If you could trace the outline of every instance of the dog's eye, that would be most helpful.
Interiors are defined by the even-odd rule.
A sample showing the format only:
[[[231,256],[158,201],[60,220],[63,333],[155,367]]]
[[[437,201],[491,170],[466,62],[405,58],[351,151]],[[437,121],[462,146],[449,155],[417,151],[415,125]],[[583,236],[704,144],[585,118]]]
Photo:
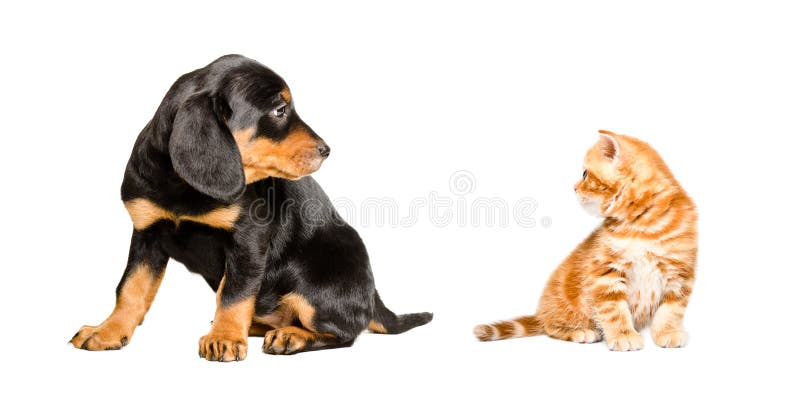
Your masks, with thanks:
[[[588,171],[586,170],[583,171],[582,179],[584,180],[586,179],[588,175]]]
[[[277,117],[282,117],[286,114],[286,110],[287,106],[285,105],[284,105],[277,108],[273,111],[273,114]]]

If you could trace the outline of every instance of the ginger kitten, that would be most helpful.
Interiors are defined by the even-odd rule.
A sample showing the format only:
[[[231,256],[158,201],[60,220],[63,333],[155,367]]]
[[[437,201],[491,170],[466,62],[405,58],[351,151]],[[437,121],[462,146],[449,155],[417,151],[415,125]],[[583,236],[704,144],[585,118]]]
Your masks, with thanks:
[[[644,341],[637,331],[650,324],[654,342],[661,347],[683,347],[688,340],[682,321],[694,281],[697,248],[696,213],[695,206],[656,151],[646,143],[634,138],[600,130],[599,140],[585,155],[583,177],[574,187],[580,202],[588,211],[604,218],[602,224],[568,256],[552,275],[543,293],[536,314],[494,324],[475,326],[474,333],[480,341],[487,341],[542,334],[558,339],[582,343],[590,343],[605,339],[609,349],[619,351],[640,350]]]

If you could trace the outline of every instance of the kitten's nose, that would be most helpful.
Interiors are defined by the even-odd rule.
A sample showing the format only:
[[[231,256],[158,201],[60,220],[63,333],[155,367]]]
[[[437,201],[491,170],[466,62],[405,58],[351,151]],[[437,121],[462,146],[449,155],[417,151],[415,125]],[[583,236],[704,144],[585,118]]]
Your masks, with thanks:
[[[318,146],[318,150],[320,154],[323,158],[327,158],[329,156],[330,152],[330,148],[327,144],[323,143],[322,143]]]

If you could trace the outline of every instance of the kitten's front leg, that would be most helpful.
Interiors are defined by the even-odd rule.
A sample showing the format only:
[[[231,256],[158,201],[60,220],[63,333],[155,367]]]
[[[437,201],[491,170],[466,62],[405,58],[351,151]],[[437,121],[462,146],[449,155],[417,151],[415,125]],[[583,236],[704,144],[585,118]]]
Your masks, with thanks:
[[[610,264],[605,269],[601,270],[599,275],[596,279],[591,291],[592,302],[596,320],[602,329],[606,343],[610,350],[619,351],[629,351],[640,350],[643,346],[643,340],[640,334],[634,328],[627,297],[627,284],[625,274],[616,266]]]
[[[688,339],[682,323],[683,318],[693,286],[694,276],[693,265],[677,263],[664,263],[659,265],[667,276],[668,281],[666,289],[652,322],[651,331],[654,342],[661,347],[670,348],[684,347],[688,341]],[[678,273],[680,276],[670,276]],[[676,269],[681,271],[676,273]]]

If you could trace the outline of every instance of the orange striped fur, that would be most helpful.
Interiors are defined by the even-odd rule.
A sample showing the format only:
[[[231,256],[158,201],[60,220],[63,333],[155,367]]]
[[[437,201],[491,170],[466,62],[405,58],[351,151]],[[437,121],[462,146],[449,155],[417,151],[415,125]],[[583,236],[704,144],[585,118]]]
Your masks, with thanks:
[[[642,349],[643,341],[638,331],[649,324],[655,344],[664,347],[683,347],[688,340],[681,322],[694,284],[697,247],[696,208],[656,151],[646,143],[634,138],[601,130],[599,140],[588,152],[584,159],[585,176],[575,186],[575,191],[582,205],[589,211],[604,218],[602,224],[568,256],[552,275],[544,290],[536,315],[475,327],[474,334],[482,341],[545,334],[557,339],[590,344],[604,339],[611,350],[625,351]]]

